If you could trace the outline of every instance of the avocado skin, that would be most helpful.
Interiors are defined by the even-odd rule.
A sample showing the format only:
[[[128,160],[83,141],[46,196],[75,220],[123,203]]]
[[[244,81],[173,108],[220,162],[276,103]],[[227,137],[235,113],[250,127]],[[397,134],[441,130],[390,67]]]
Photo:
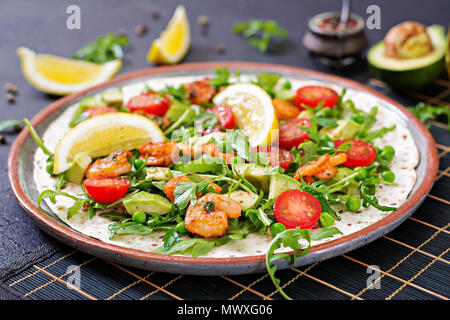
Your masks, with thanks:
[[[443,58],[427,66],[420,68],[411,70],[403,71],[394,71],[380,68],[373,65],[369,63],[369,68],[377,78],[385,82],[395,89],[402,90],[415,90],[423,87],[430,83],[434,79],[440,74],[444,67],[445,63],[444,56]]]

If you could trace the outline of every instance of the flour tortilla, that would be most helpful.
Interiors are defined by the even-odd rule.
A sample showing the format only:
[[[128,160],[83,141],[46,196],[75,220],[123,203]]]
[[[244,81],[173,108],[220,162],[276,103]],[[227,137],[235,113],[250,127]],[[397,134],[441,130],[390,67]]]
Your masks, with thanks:
[[[348,88],[344,99],[352,99],[358,108],[368,112],[372,106],[378,107],[377,121],[372,128],[396,126],[396,129],[375,140],[374,144],[381,148],[386,145],[392,145],[396,152],[390,168],[395,173],[397,186],[390,186],[382,185],[377,188],[376,195],[381,205],[398,207],[405,202],[416,181],[415,167],[418,165],[419,157],[418,151],[410,132],[396,114],[386,108],[378,98],[366,93]],[[110,240],[108,226],[112,221],[96,215],[90,221],[86,212],[82,211],[68,220],[66,219],[68,208],[73,205],[73,200],[65,197],[58,196],[54,205],[47,198],[46,202],[53,212],[57,214],[60,219],[74,229],[84,234],[98,239],[104,242],[145,251],[150,251],[162,245],[163,232],[156,231],[147,235],[120,235]],[[334,240],[342,236],[351,234],[379,221],[391,212],[382,212],[372,207],[364,208],[357,212],[348,212],[343,205],[335,205],[335,210],[339,212],[342,221],[336,221],[335,226],[344,234],[318,241],[313,241],[312,246]],[[268,236],[255,233],[242,240],[232,240],[220,247],[215,248],[203,257],[215,258],[238,257],[260,255],[265,253],[271,240]],[[43,135],[43,139],[48,149],[53,151],[57,143],[69,129],[68,124],[77,105],[73,105],[51,124]],[[46,171],[46,157],[40,148],[35,152],[33,177],[39,192],[49,189],[53,189],[56,179],[50,176]],[[156,90],[162,89],[167,85],[177,85],[204,77],[178,77],[176,78],[164,78],[147,80],[147,85]],[[294,89],[307,85],[326,85],[341,93],[343,88],[336,85],[315,81],[308,81],[285,78],[291,82]],[[145,82],[122,86],[125,102],[131,97],[139,94],[145,87]],[[76,195],[82,193],[79,185],[68,183],[63,191]],[[241,80],[249,80],[242,76]]]

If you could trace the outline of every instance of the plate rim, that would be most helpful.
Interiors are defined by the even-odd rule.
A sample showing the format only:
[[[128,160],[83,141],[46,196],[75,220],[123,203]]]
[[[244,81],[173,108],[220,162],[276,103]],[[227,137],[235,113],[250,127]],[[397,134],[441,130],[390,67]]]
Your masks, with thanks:
[[[421,184],[399,208],[379,221],[353,233],[328,242],[311,247],[309,254],[317,254],[352,243],[357,240],[364,239],[368,240],[364,245],[380,237],[391,230],[390,226],[396,227],[408,217],[422,202],[429,192],[434,182],[438,169],[438,153],[435,141],[428,129],[404,106],[388,97],[358,82],[338,76],[288,65],[237,61],[216,61],[212,62],[202,62],[188,63],[172,66],[164,66],[139,70],[122,74],[111,80],[74,94],[63,97],[48,105],[32,118],[31,123],[35,126],[39,125],[47,116],[69,103],[98,90],[133,79],[159,74],[163,75],[169,72],[192,70],[212,71],[218,66],[225,66],[230,69],[260,69],[277,73],[294,74],[310,77],[315,79],[337,83],[345,87],[350,87],[370,94],[392,105],[402,113],[413,128],[425,139],[429,152],[425,159],[425,176]],[[24,128],[19,134],[11,146],[8,157],[8,177],[14,195],[23,209],[35,219],[40,227],[60,240],[66,239],[74,246],[96,249],[96,253],[101,252],[124,263],[127,258],[146,261],[181,264],[229,266],[234,265],[251,265],[264,263],[266,254],[237,257],[218,258],[214,257],[196,257],[176,255],[167,255],[148,252],[108,243],[77,232],[69,227],[58,222],[39,209],[25,194],[19,182],[18,163],[17,159],[24,144],[30,135],[28,129]],[[341,252],[327,257],[328,258],[345,253]],[[355,249],[354,247],[343,251],[347,252]],[[379,236],[374,233],[378,232]]]

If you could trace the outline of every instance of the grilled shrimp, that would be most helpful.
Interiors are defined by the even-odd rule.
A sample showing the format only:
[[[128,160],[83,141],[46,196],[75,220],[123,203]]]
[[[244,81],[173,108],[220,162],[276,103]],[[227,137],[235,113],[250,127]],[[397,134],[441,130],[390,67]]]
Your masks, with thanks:
[[[210,83],[208,78],[204,78],[206,79],[199,80],[189,83],[185,85],[187,97],[192,104],[200,105],[201,106],[203,102],[209,103],[214,95],[216,94],[216,90]]]
[[[167,182],[165,186],[164,191],[167,197],[172,201],[174,201],[175,197],[174,192],[175,192],[175,188],[180,185],[180,181],[192,182],[194,181],[190,180],[188,176],[178,176],[171,179]],[[218,193],[221,192],[222,188],[218,185],[212,182],[207,186],[213,188],[214,191]],[[197,198],[198,198],[204,195],[200,192],[198,195],[197,193]],[[205,179],[206,179],[206,177],[198,176],[199,177]]]
[[[178,151],[176,142],[159,142],[155,143],[149,142],[140,147],[139,150],[141,153],[141,159],[145,160],[146,155],[147,157],[147,165],[154,166],[168,166],[172,164],[174,159],[176,159],[177,153]]]
[[[131,153],[125,150],[120,150],[110,154],[107,158],[98,159],[88,167],[85,176],[88,178],[100,176],[107,176],[111,177],[114,176],[118,176],[127,173],[131,170],[131,164],[129,163],[127,158],[131,156]]]
[[[208,193],[197,201],[195,205],[189,205],[185,218],[185,228],[189,231],[205,238],[220,237],[224,235],[228,229],[228,218],[238,218],[241,214],[241,206],[239,203],[225,195],[214,193]]]
[[[296,171],[295,178],[300,181],[302,176],[306,182],[313,182],[316,180],[313,178],[317,178],[320,180],[328,180],[335,176],[338,172],[337,165],[344,163],[347,159],[346,153],[340,153],[333,156],[326,154],[322,156],[317,159],[306,164],[301,167]]]

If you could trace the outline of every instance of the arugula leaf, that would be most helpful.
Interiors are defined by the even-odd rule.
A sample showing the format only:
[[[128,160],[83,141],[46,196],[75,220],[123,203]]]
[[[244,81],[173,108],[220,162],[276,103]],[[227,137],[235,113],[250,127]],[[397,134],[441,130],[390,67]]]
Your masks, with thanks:
[[[446,105],[433,105],[427,104],[423,102],[419,102],[415,107],[409,107],[408,110],[412,112],[420,121],[425,123],[431,120],[436,120],[439,116],[443,115],[447,117],[448,125],[448,129],[450,132],[450,106]],[[431,127],[428,123],[426,127]]]
[[[331,237],[337,234],[343,234],[338,228],[334,227],[325,227],[318,230],[311,236],[311,240],[316,241]]]
[[[269,245],[269,248],[266,254],[266,265],[270,278],[281,295],[288,300],[292,300],[281,288],[279,279],[274,276],[278,266],[274,264],[277,260],[283,259],[290,263],[293,257],[294,263],[296,266],[296,258],[301,257],[307,254],[311,246],[311,240],[319,240],[333,236],[336,234],[342,234],[336,227],[326,228],[319,229],[313,236],[309,229],[301,229],[298,227],[294,229],[287,229],[277,234],[273,239]],[[275,254],[274,251],[281,248],[282,243],[284,247],[290,247],[293,251],[292,256],[288,253]],[[302,246],[298,241],[304,238],[308,243],[305,249]],[[296,252],[302,250],[299,254]]]
[[[159,247],[152,251],[152,253],[168,254],[189,254],[195,257],[204,255],[208,252],[215,247],[223,245],[231,239],[226,236],[224,237],[215,239],[213,238],[195,238],[182,240],[173,245],[170,249],[166,251],[163,246]]]
[[[126,214],[122,212],[112,211],[107,211],[109,212],[104,212],[100,213],[100,216],[106,218],[113,220],[119,220],[117,221],[123,220],[126,218]]]
[[[294,263],[296,263],[296,257],[300,257],[306,255],[309,251],[311,244],[311,232],[308,228],[303,230],[298,227],[294,229],[287,229],[277,234],[273,239],[269,245],[269,248],[266,254],[266,266],[270,277],[275,286],[279,292],[284,298],[288,300],[292,300],[282,289],[280,285],[280,280],[275,277],[275,273],[277,269],[277,265],[273,264],[278,260],[283,259],[288,262],[292,262],[292,257],[289,253],[274,254],[274,250],[281,248],[282,244],[290,247],[293,251]],[[299,239],[306,239],[308,243],[307,248],[306,246],[300,254],[296,254],[298,250],[302,249],[302,247],[299,243]]]
[[[228,85],[229,83],[230,72],[226,66],[222,66],[224,67],[216,67],[214,73],[214,74],[210,82],[214,88],[218,88],[222,86]]]
[[[154,229],[143,224],[136,222],[130,221],[130,219],[127,219],[120,222],[115,221],[111,223],[108,227],[108,228],[111,232],[109,239],[113,239],[116,235],[127,234],[140,234],[142,235],[151,233]]]
[[[390,127],[384,127],[377,129],[369,131],[363,132],[365,133],[360,133],[359,138],[364,141],[366,142],[370,142],[375,139],[378,138],[382,137],[387,133],[391,131],[395,130],[396,126],[395,124]]]
[[[338,126],[338,124],[334,119],[322,117],[320,118],[314,118],[311,120],[315,122],[319,125],[324,128],[334,127]]]
[[[172,102],[177,101],[187,103],[188,101],[186,94],[186,90],[185,86],[181,85],[177,87],[176,87],[169,85],[168,84],[163,92],[163,93],[167,93],[174,99],[176,99]],[[172,109],[172,104],[171,107]],[[169,108],[169,110],[168,113],[170,110]]]
[[[69,208],[67,214],[67,219],[70,220],[74,215],[79,213],[79,212],[86,202],[86,199],[79,199],[75,201],[74,205]]]
[[[50,156],[53,157],[53,153],[46,148],[43,141],[39,136],[34,128],[28,119],[24,118],[23,121],[30,132],[31,135],[34,140],[38,146],[39,147],[40,147],[45,154],[50,157]]]
[[[125,36],[120,36],[113,33],[107,33],[107,34],[100,36],[93,42],[89,43],[85,45],[74,53],[72,57],[74,59],[78,59],[82,60],[89,61],[100,64],[113,60],[123,58],[123,48],[128,45],[128,38]]]

